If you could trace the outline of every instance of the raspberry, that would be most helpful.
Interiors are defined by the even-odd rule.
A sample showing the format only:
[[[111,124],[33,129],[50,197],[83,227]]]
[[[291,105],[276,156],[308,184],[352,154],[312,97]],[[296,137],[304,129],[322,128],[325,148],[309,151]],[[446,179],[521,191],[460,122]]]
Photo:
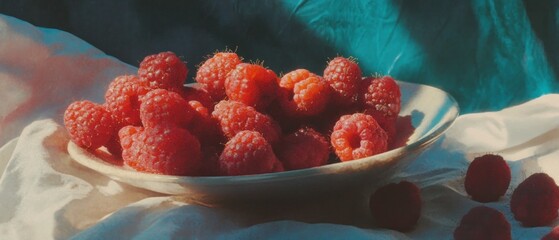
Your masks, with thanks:
[[[553,228],[551,232],[550,232],[544,236],[543,236],[541,240],[559,240],[559,226],[557,226]]]
[[[64,122],[66,129],[67,129],[72,140],[80,147],[92,150],[100,147],[107,143],[113,134],[115,127],[111,114],[102,106],[86,100],[81,101],[77,101],[70,104],[67,108],[64,114]]]
[[[247,175],[273,172],[277,167],[279,161],[274,154],[271,146],[259,132],[253,131],[240,131],[226,143],[225,147],[219,159],[219,163],[220,171],[226,175],[232,176],[237,175]]]
[[[543,226],[549,224],[558,216],[559,202],[559,188],[556,184],[553,178],[544,173],[537,173],[532,175],[519,184],[512,194],[510,204],[511,210],[514,215],[515,219],[521,222],[525,226],[531,227],[536,226]]]
[[[466,174],[465,183],[465,188],[467,193],[472,196],[472,199],[479,202],[488,202],[497,201],[500,197],[504,195],[511,181],[511,171],[505,160],[501,156],[497,155],[488,154],[483,156],[475,158],[470,164]]]
[[[329,156],[329,146],[325,137],[311,128],[302,128],[295,132],[284,137],[278,147],[277,153],[280,160],[285,168],[290,170],[307,168],[325,165],[327,163]]]
[[[397,132],[396,131],[397,120],[397,116],[391,116],[385,115],[375,110],[375,109],[370,108],[364,110],[364,114],[370,115],[371,116],[376,120],[379,125],[387,134],[387,141],[389,145],[393,142],[396,137]]]
[[[361,90],[362,104],[365,109],[371,109],[372,111],[376,111],[381,114],[395,119],[399,115],[401,104],[401,94],[399,86],[393,78],[389,76],[383,76],[385,77],[378,78],[368,77],[363,79],[361,83]]]
[[[379,226],[403,232],[411,230],[416,224],[420,216],[421,208],[421,201],[420,190],[414,183],[403,181],[397,184],[393,183],[384,186],[375,191],[370,198],[370,209],[375,221]]]
[[[105,94],[106,107],[111,113],[118,126],[135,125],[139,125],[141,124],[139,111],[141,103],[141,97],[147,93],[149,89],[145,83],[140,81],[136,76],[129,75],[125,76],[120,76],[115,78],[110,84]]]
[[[212,118],[207,108],[198,101],[193,100],[188,102],[189,105],[192,110],[193,114],[192,121],[188,124],[187,129],[194,135],[199,139],[203,146],[210,145],[216,145],[221,143],[224,141],[224,137],[217,120]]]
[[[492,208],[484,206],[478,206],[471,209],[468,213],[463,216],[459,225],[455,230],[453,235],[455,240],[469,240],[473,239],[480,240],[511,240],[511,226],[502,213]]]
[[[200,102],[203,106],[209,109],[213,110],[214,103],[211,99],[209,94],[204,90],[196,87],[184,86],[181,92],[182,97],[188,102],[189,101],[196,101]]]
[[[261,66],[254,64],[242,63],[237,65],[235,69],[230,72],[225,81],[225,88],[226,94],[230,100],[238,101],[255,108],[259,110],[263,110],[278,96],[278,80],[276,74],[272,71]]]
[[[122,148],[120,143],[120,139],[118,136],[118,132],[115,133],[109,140],[108,142],[103,145],[107,148],[108,152],[112,154],[112,155],[120,158],[122,154]]]
[[[177,91],[181,89],[186,78],[188,71],[185,63],[172,52],[162,52],[157,54],[146,56],[140,64],[138,71],[138,75],[141,80],[142,81],[146,82],[151,89],[156,89],[161,88],[174,91]]]
[[[124,164],[138,171],[160,174],[173,175],[196,175],[199,171],[201,163],[201,151],[199,141],[185,129],[170,127],[163,127],[159,126],[152,128],[145,128],[128,126],[121,129],[119,133],[123,149],[122,156]]]
[[[359,84],[362,75],[361,70],[356,62],[351,59],[349,59],[342,57],[336,57],[330,61],[324,71],[323,77],[327,81],[334,91],[333,92],[333,100],[332,102],[340,106],[349,106],[354,104],[358,101],[359,89]]]
[[[324,110],[329,99],[331,90],[329,85],[320,77],[304,69],[298,69],[283,76],[280,81],[280,100],[282,108],[288,115],[294,116],[301,115],[305,116],[316,115]]]
[[[237,65],[241,63],[241,60],[237,54],[232,52],[221,52],[214,54],[214,56],[206,60],[198,69],[195,79],[201,86],[201,88],[208,92],[212,100],[216,102],[224,99],[226,95],[224,86],[226,77]]]
[[[147,93],[142,99],[140,110],[141,121],[145,127],[154,127],[157,125],[173,124],[175,126],[186,126],[192,118],[193,114],[192,110],[186,101],[178,93],[162,89],[156,89]]]
[[[338,157],[343,161],[347,161],[367,157],[387,151],[387,134],[378,124],[374,118],[368,115],[361,113],[354,113],[356,114],[342,116],[335,124],[331,137],[331,143]]]
[[[218,120],[222,130],[226,137],[231,138],[241,131],[246,130],[256,131],[262,134],[265,139],[270,143],[273,144],[278,141],[281,134],[281,130],[278,124],[273,119],[266,115],[256,111],[255,109],[240,102],[227,100],[223,100],[215,105],[214,111],[212,113],[212,117]]]

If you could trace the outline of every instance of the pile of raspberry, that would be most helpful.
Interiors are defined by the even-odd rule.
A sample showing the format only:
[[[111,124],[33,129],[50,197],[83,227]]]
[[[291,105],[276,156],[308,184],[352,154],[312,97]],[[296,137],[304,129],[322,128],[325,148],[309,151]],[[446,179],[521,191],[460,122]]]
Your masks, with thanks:
[[[103,146],[112,154],[122,160],[124,165],[139,171],[160,174],[190,176],[249,175],[315,167],[338,161],[348,161],[367,157],[387,151],[396,135],[396,122],[400,109],[400,89],[396,81],[389,76],[375,77],[363,77],[358,63],[352,58],[337,57],[329,61],[321,75],[305,69],[297,69],[280,76],[262,65],[246,62],[234,52],[225,51],[216,53],[200,64],[194,77],[197,84],[185,85],[189,71],[185,62],[172,52],[164,52],[148,56],[140,63],[137,75],[117,76],[109,85],[105,95],[105,103],[99,104],[85,100],[73,102],[67,109],[64,116],[64,122],[73,142],[81,147],[93,151]]]

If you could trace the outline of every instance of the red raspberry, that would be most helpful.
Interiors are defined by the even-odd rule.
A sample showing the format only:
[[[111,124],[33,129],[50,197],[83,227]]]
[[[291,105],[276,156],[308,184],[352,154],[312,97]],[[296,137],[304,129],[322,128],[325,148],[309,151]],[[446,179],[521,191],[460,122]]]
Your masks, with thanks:
[[[195,79],[201,86],[201,88],[208,92],[210,95],[212,100],[216,102],[224,99],[226,95],[224,86],[227,75],[242,61],[236,53],[232,52],[221,52],[214,54],[214,56],[206,60],[198,69]]]
[[[502,213],[495,209],[484,206],[478,206],[471,209],[468,213],[463,216],[459,225],[455,230],[453,235],[455,240],[470,240],[474,239],[479,240],[511,240],[511,226]]]
[[[226,137],[231,138],[241,131],[246,130],[256,131],[262,134],[267,141],[272,144],[276,143],[278,141],[281,134],[281,130],[278,124],[273,119],[266,115],[256,111],[255,109],[240,102],[234,101],[224,100],[215,105],[215,106],[212,116],[219,121],[222,130]]]
[[[553,228],[551,232],[550,232],[541,239],[542,240],[559,240],[559,226],[557,226]]]
[[[387,134],[387,141],[389,145],[391,144],[396,137],[397,132],[396,131],[397,120],[397,116],[391,116],[385,115],[375,110],[375,109],[370,108],[364,110],[364,114],[370,115],[371,116],[376,120],[379,125]]]
[[[128,126],[121,129],[119,133],[123,149],[122,156],[124,163],[138,171],[160,174],[173,175],[194,175],[198,174],[201,163],[201,151],[199,141],[185,129],[170,127],[164,127],[144,128]]]
[[[158,125],[172,124],[175,126],[186,126],[192,118],[193,114],[192,110],[189,105],[178,93],[162,89],[156,89],[147,93],[142,99],[142,103],[140,109],[140,116],[144,127],[154,127]]]
[[[219,164],[220,170],[223,174],[231,176],[256,174],[273,172],[277,166],[279,161],[274,154],[271,146],[259,132],[253,131],[240,131],[226,143],[225,147],[219,159]]]
[[[122,154],[122,148],[120,143],[120,139],[118,135],[118,131],[116,131],[116,133],[110,138],[108,142],[103,145],[107,148],[108,152],[117,157],[120,158]]]
[[[296,116],[301,115],[305,116],[316,115],[322,112],[329,100],[331,90],[329,85],[320,77],[304,69],[299,69],[284,75],[280,81],[280,100],[283,111],[292,116]]]
[[[420,216],[421,208],[421,197],[419,188],[414,183],[403,181],[397,184],[391,183],[380,188],[370,197],[370,209],[375,221],[379,226],[403,232],[411,230],[416,224]]]
[[[237,65],[235,69],[230,72],[225,81],[225,88],[226,94],[230,100],[238,101],[255,108],[259,110],[263,110],[278,96],[278,80],[276,74],[272,71],[261,66],[254,64],[242,63]]]
[[[290,170],[308,168],[325,165],[328,160],[330,152],[328,143],[325,137],[311,128],[302,128],[295,132],[284,137],[278,146],[277,153],[280,160],[285,168]]]
[[[181,92],[182,97],[188,102],[193,100],[196,101],[200,102],[203,106],[210,110],[213,110],[214,103],[211,99],[209,94],[204,90],[196,87],[186,86],[185,86]]]
[[[511,180],[511,171],[505,160],[501,156],[497,155],[488,154],[483,156],[475,158],[471,163],[468,168],[465,180],[465,188],[467,193],[472,196],[472,199],[479,202],[488,202],[497,201],[500,197],[504,195],[507,190]]]
[[[102,106],[92,102],[85,100],[83,101],[77,101],[70,104],[64,114],[64,123],[72,140],[80,147],[92,150],[100,147],[107,143],[113,134],[115,127],[111,114]]]
[[[559,206],[559,188],[556,184],[553,178],[544,173],[537,173],[532,175],[519,184],[512,194],[510,204],[511,210],[516,220],[520,221],[525,226],[530,227],[547,225],[557,218]]]
[[[125,76],[121,76],[117,77],[111,82],[105,95],[106,107],[111,113],[114,119],[119,126],[134,125],[139,125],[141,124],[139,111],[141,103],[141,97],[146,94],[149,90],[145,82],[141,82],[136,76],[129,75]]]
[[[359,89],[359,83],[361,80],[362,73],[360,68],[356,62],[351,59],[349,59],[342,57],[336,57],[330,61],[324,71],[323,78],[329,83],[333,90],[332,102],[340,106],[349,106],[354,104],[358,101]]]
[[[365,109],[370,109],[378,112],[381,114],[395,119],[399,115],[401,104],[401,96],[400,87],[392,77],[388,76],[386,76],[379,78],[370,77],[364,78],[361,84],[361,88],[362,104]]]
[[[148,84],[151,89],[156,89],[161,88],[174,91],[179,91],[182,87],[187,75],[188,71],[185,63],[172,52],[162,52],[157,54],[146,56],[140,64],[138,71],[138,75],[140,79]]]
[[[356,114],[342,116],[335,124],[331,137],[331,143],[337,155],[342,161],[346,161],[363,158],[384,152],[387,150],[387,134],[378,124],[374,118],[368,115],[360,113],[354,113]]]
[[[210,113],[207,108],[198,101],[193,100],[188,102],[189,105],[192,110],[193,115],[192,121],[188,124],[187,129],[194,135],[199,139],[203,146],[212,145],[222,144],[225,140],[218,121],[211,117]]]

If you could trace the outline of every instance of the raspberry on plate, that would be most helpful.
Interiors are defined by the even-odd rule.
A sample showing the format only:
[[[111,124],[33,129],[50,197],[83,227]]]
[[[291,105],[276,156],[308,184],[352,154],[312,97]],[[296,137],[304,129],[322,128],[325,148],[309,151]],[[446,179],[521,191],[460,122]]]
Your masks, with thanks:
[[[397,133],[396,130],[397,120],[397,116],[391,116],[383,114],[380,112],[370,108],[364,110],[363,113],[371,116],[376,120],[379,125],[387,134],[387,141],[389,145],[391,145],[396,137]]]
[[[508,188],[511,180],[511,171],[505,160],[500,155],[487,154],[483,156],[475,158],[470,164],[467,171],[465,181],[465,188],[467,193],[471,196],[473,200],[480,202],[488,202],[497,201],[500,197],[504,195]]]
[[[188,103],[193,112],[193,116],[192,120],[187,126],[187,128],[191,133],[197,137],[203,146],[216,145],[223,144],[225,140],[218,121],[214,118],[211,117],[211,114],[205,106],[201,103],[192,99]]]
[[[520,221],[525,226],[530,227],[547,225],[557,218],[559,206],[559,188],[556,184],[553,178],[544,173],[537,173],[532,175],[519,184],[512,194],[510,204],[511,210],[516,220]]]
[[[370,109],[375,110],[384,115],[387,116],[397,117],[400,111],[401,105],[401,96],[400,87],[392,77],[388,76],[384,76],[379,78],[369,77],[364,78],[361,84],[361,94],[362,104],[365,109]]]
[[[370,205],[371,213],[375,221],[379,226],[403,232],[411,230],[416,225],[421,213],[421,197],[419,188],[414,183],[403,181],[397,184],[393,183],[389,184],[377,189],[370,199]]]
[[[357,103],[359,92],[359,84],[361,80],[362,74],[361,70],[357,63],[352,58],[336,57],[330,61],[324,71],[323,76],[332,88],[334,90],[332,94],[332,103],[342,106],[349,106]]]
[[[146,94],[149,90],[145,82],[140,81],[136,76],[130,75],[116,77],[110,84],[105,94],[105,105],[108,111],[110,111],[115,121],[119,126],[134,125],[141,125],[139,109],[141,104],[141,97]]]
[[[142,103],[140,107],[140,115],[143,126],[148,127],[153,127],[160,125],[172,124],[174,126],[184,127],[190,122],[193,116],[193,112],[188,103],[182,97],[182,96],[175,92],[162,89],[156,89],[147,93],[142,99]]]
[[[470,240],[474,239],[479,240],[511,240],[511,226],[502,213],[495,209],[484,206],[478,206],[471,209],[468,213],[463,216],[459,225],[455,230],[453,235],[455,240]]]
[[[279,161],[276,157],[270,145],[260,133],[255,131],[242,131],[238,133],[226,143],[225,147],[219,158],[219,166],[220,170],[223,174],[231,176],[257,174],[274,172],[277,168]]]
[[[278,124],[270,117],[255,110],[255,109],[240,102],[228,100],[223,100],[215,105],[214,111],[212,113],[212,117],[218,120],[221,127],[221,129],[227,138],[232,138],[239,132],[245,130],[258,131],[271,145],[278,141],[281,134],[281,130]]]
[[[308,168],[325,165],[328,160],[330,152],[328,143],[325,137],[311,128],[302,128],[295,132],[284,137],[279,144],[276,152],[279,159],[283,164],[286,169],[290,170]]]
[[[83,101],[77,101],[70,104],[65,111],[64,116],[64,124],[72,140],[80,147],[92,150],[100,147],[107,143],[113,135],[115,127],[111,114],[103,106],[84,99]]]
[[[185,81],[188,71],[186,64],[172,52],[161,52],[161,53],[150,55],[145,57],[139,66],[138,73],[140,80],[146,82],[151,89],[156,89],[161,88],[174,91],[180,91]]]
[[[120,143],[120,139],[118,135],[118,130],[113,131],[113,135],[112,136],[103,146],[105,146],[110,154],[118,158],[121,158],[122,150],[121,144]]]
[[[201,88],[208,92],[211,98],[215,102],[217,102],[224,99],[226,95],[225,92],[225,80],[227,76],[236,66],[242,62],[241,58],[237,54],[233,52],[218,52],[204,62],[198,69],[195,79],[201,86]]]
[[[210,110],[213,110],[214,102],[211,98],[209,94],[209,93],[202,89],[197,86],[193,87],[194,86],[184,86],[181,92],[180,92],[182,97],[188,102],[193,100],[199,102],[205,107]]]
[[[323,111],[329,101],[331,89],[327,82],[317,75],[312,73],[305,69],[298,69],[284,75],[279,82],[280,90],[280,103],[284,112],[291,116],[306,116],[317,115]]]
[[[160,174],[188,176],[197,175],[201,166],[202,156],[200,144],[196,138],[191,134],[187,130],[175,127],[163,127],[159,126],[151,128],[147,128],[129,126],[122,128],[119,132],[120,139],[123,149],[122,156],[124,164],[138,171]]]
[[[235,69],[230,72],[225,81],[225,89],[227,97],[231,100],[238,101],[262,111],[268,107],[271,102],[275,100],[278,94],[278,78],[274,72],[259,65],[255,64],[241,63],[236,66]]]
[[[346,161],[363,158],[384,152],[387,150],[387,133],[381,128],[373,117],[362,113],[354,113],[356,114],[342,116],[335,124],[331,137],[331,143],[336,154],[342,161]]]

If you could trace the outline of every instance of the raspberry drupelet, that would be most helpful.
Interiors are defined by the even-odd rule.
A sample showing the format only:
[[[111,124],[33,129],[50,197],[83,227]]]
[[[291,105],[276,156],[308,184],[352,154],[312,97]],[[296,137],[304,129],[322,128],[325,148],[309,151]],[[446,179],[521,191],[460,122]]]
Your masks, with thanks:
[[[236,66],[242,62],[242,60],[236,53],[232,52],[218,52],[208,59],[199,67],[195,78],[196,82],[200,83],[201,88],[208,92],[211,98],[215,102],[217,102],[224,99],[226,95],[225,92],[225,80],[227,76]]]
[[[336,123],[332,132],[330,141],[335,152],[341,161],[346,161],[363,158],[384,152],[387,150],[387,134],[378,124],[374,118],[368,115],[361,113],[354,113],[356,114],[342,116]]]
[[[261,111],[267,108],[278,96],[278,78],[274,72],[259,65],[256,64],[240,63],[230,72],[225,81],[225,89],[227,97],[232,100],[241,102],[258,110]]]
[[[106,144],[111,138],[115,129],[115,125],[111,115],[103,106],[84,99],[83,101],[77,101],[70,104],[65,111],[64,116],[64,124],[73,142],[79,146],[91,150],[96,149]]]

